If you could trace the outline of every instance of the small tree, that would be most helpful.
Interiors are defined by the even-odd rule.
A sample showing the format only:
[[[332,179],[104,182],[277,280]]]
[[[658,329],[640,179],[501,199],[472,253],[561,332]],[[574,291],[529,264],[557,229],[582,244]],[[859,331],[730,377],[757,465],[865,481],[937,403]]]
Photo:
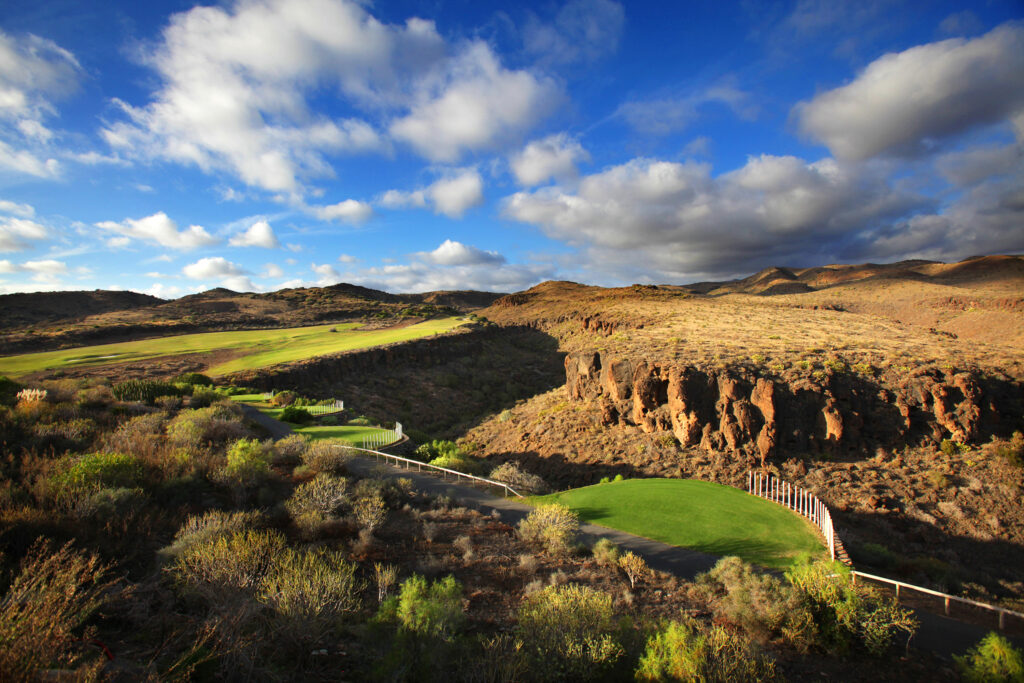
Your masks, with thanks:
[[[646,563],[642,557],[630,551],[618,558],[618,567],[623,570],[630,582],[631,588],[635,588],[635,585],[638,580],[645,577],[650,571]]]
[[[540,546],[547,552],[553,555],[567,554],[573,548],[579,529],[579,523],[577,515],[564,505],[554,503],[538,506],[527,517],[519,523],[518,534],[524,542]]]
[[[1011,683],[1024,683],[1024,655],[1007,640],[991,631],[973,648],[964,655],[954,657],[958,667],[965,680],[970,683],[996,681],[1007,681]]]

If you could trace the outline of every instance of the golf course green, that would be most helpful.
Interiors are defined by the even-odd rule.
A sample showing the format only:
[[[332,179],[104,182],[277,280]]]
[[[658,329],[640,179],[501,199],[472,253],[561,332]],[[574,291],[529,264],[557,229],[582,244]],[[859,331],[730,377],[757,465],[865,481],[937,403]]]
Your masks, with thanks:
[[[688,479],[634,479],[579,488],[531,499],[532,504],[561,503],[576,512],[583,521],[590,522],[670,544],[720,556],[735,555],[749,562],[766,567],[784,569],[800,554],[824,555],[823,545],[810,523],[792,511],[728,486]]]
[[[414,325],[373,330],[357,330],[359,323],[331,324],[293,328],[202,333],[172,336],[127,342],[0,357],[0,374],[15,378],[43,370],[55,370],[154,359],[166,356],[209,353],[216,351],[234,351],[237,357],[204,369],[205,373],[215,376],[237,371],[253,369],[329,354],[411,340],[449,331],[463,324],[463,319],[450,317],[422,322]]]

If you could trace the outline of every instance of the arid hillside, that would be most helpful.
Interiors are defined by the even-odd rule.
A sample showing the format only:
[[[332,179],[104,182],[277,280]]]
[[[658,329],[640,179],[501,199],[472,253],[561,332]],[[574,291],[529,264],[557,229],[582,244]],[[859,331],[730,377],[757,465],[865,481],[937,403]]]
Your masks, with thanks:
[[[285,289],[269,293],[239,293],[219,288],[169,301],[127,292],[63,292],[0,296],[0,318],[13,320],[0,343],[0,354],[5,354],[103,343],[163,335],[216,330],[285,327],[318,323],[356,320],[393,322],[404,317],[427,317],[446,312],[470,312],[493,303],[501,294],[472,291],[445,291],[397,295],[344,283],[326,287]],[[103,304],[80,305],[81,294]]]

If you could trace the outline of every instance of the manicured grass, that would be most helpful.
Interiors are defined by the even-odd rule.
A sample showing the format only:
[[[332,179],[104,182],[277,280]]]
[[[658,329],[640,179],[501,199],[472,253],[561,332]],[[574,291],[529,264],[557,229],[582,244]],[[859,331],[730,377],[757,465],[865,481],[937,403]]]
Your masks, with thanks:
[[[268,366],[328,354],[410,340],[448,331],[463,324],[462,320],[454,317],[427,321],[405,327],[357,332],[355,323],[280,329],[201,333],[12,356],[0,358],[0,375],[15,377],[39,371],[152,359],[172,355],[209,353],[215,351],[232,350],[240,354],[235,358],[203,370],[205,374],[216,375]]]
[[[559,502],[574,510],[582,520],[621,530],[662,542],[720,556],[736,555],[749,562],[770,568],[787,568],[800,553],[824,554],[824,549],[811,524],[792,511],[734,488],[702,481],[673,479],[635,479],[575,489],[532,499],[533,504]]]
[[[361,447],[363,438],[384,431],[378,427],[354,426],[343,425],[345,426],[295,426],[294,431],[307,436],[313,440],[328,439],[338,439],[346,441],[352,445]]]

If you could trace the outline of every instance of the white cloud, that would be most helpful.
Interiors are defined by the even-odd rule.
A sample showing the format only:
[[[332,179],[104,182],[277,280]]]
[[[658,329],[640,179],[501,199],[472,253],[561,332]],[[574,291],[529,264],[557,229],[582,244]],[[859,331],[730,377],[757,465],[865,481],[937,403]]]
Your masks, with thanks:
[[[61,168],[59,162],[55,159],[51,158],[43,160],[33,153],[26,150],[19,150],[13,148],[2,140],[0,140],[0,169],[5,169],[21,174],[30,175],[42,178],[53,178],[59,176]]]
[[[140,219],[126,219],[119,223],[111,221],[99,222],[96,226],[132,239],[136,239],[175,249],[188,250],[220,243],[221,240],[211,235],[202,226],[194,225],[179,231],[176,222],[171,220],[163,211]]]
[[[47,228],[26,218],[4,217],[0,215],[0,252],[20,251],[29,248],[30,244],[25,240],[39,240],[46,239],[49,235]]]
[[[641,100],[632,100],[622,103],[617,109],[614,115],[620,118],[636,131],[647,135],[664,136],[683,130],[694,122],[700,116],[700,108],[710,103],[724,104],[742,119],[749,120],[755,118],[758,110],[757,106],[751,103],[749,95],[732,84],[728,79],[702,90],[685,95]]]
[[[559,90],[553,80],[522,70],[506,70],[488,46],[481,42],[474,42],[437,72],[421,81],[417,99],[409,114],[392,122],[388,130],[394,138],[408,143],[419,153],[432,161],[455,162],[465,153],[499,148],[519,138],[531,125],[545,116],[555,107],[560,97]]]
[[[155,49],[145,56],[145,62],[156,70],[162,85],[144,108],[120,103],[128,120],[109,125],[103,132],[108,144],[143,157],[168,159],[210,170],[228,170],[248,185],[272,191],[299,193],[303,179],[332,176],[326,155],[381,150],[388,144],[373,127],[359,117],[337,120],[313,111],[306,98],[333,90],[362,105],[378,107],[403,101],[408,84],[443,57],[444,45],[432,22],[413,18],[400,25],[384,24],[369,14],[362,4],[345,0],[268,0],[253,3],[240,0],[225,6],[201,6],[172,16]]]
[[[236,246],[251,247],[278,248],[280,245],[272,228],[267,221],[261,220],[254,223],[245,231],[232,236],[229,241],[229,245]]]
[[[261,288],[254,284],[249,277],[242,275],[225,277],[221,282],[221,286],[234,291],[241,292],[250,292],[259,291]]]
[[[611,0],[571,0],[563,5],[551,23],[545,23],[532,16],[523,31],[524,46],[527,52],[536,55],[543,63],[558,64],[593,61],[605,55],[614,53],[617,49],[625,18],[622,5]]]
[[[957,38],[914,47],[899,53],[887,54],[873,62],[849,84],[821,94],[796,106],[794,112],[804,133],[823,142],[838,158],[858,160],[880,155],[914,155],[927,150],[943,139],[979,126],[1024,117],[1024,25],[1009,23],[973,40]]]
[[[329,264],[319,264],[313,263],[310,268],[318,277],[317,284],[320,286],[328,286],[336,283],[340,281],[340,275],[336,269]]]
[[[117,249],[128,247],[132,242],[131,238],[122,236],[120,237],[111,237],[106,240],[106,246]]]
[[[182,270],[183,274],[191,279],[204,280],[221,279],[243,275],[247,272],[240,266],[221,257],[207,257],[185,266]]]
[[[67,274],[69,270],[65,262],[51,259],[44,260],[33,260],[24,262],[20,264],[15,264],[8,260],[0,260],[0,274],[31,273],[33,281],[55,285],[61,276]],[[28,290],[14,289],[9,291],[30,291]]]
[[[261,277],[268,278],[279,278],[284,276],[284,270],[276,264],[272,263],[268,263],[264,265],[264,269],[261,274]]]
[[[589,156],[577,140],[563,133],[530,142],[523,150],[513,156],[510,161],[512,170],[519,184],[525,186],[534,186],[545,182],[551,178],[562,180],[575,178],[577,174],[576,164],[581,161],[589,160]]]
[[[433,203],[435,212],[443,214],[452,218],[461,218],[467,210],[483,203],[483,181],[476,169],[463,169],[455,174],[439,179],[428,188],[427,193]]]
[[[6,200],[0,200],[0,213],[26,218],[31,218],[35,216],[35,210],[33,206],[26,204],[21,204]]]
[[[285,245],[288,250],[296,253],[301,252],[303,248],[301,244],[292,243],[288,243]],[[289,261],[293,261],[290,258]],[[294,263],[291,264],[294,265]]]
[[[710,155],[712,142],[710,138],[706,136],[698,136],[686,144],[683,148],[682,153],[687,156],[698,157]]]
[[[388,265],[362,270],[346,275],[346,279],[356,284],[385,291],[406,293],[445,290],[460,290],[469,289],[482,291],[505,292],[519,291],[556,276],[556,271],[551,266],[539,264],[523,265],[518,264],[439,266],[422,263]]]
[[[430,252],[420,252],[414,256],[427,263],[445,266],[468,265],[496,265],[505,263],[506,259],[499,253],[492,251],[487,251],[452,240],[446,239],[439,247]]]
[[[322,220],[329,221],[333,220],[354,225],[359,225],[364,223],[372,217],[373,211],[372,207],[367,203],[352,199],[348,199],[332,205],[316,207],[312,207],[313,214]]]
[[[338,258],[339,262],[347,264],[351,264],[355,263],[359,261],[359,259],[351,255],[347,254],[341,254]]]
[[[432,207],[435,213],[447,215],[452,218],[461,218],[469,209],[484,203],[483,181],[478,171],[474,167],[461,169],[450,169],[444,172],[441,178],[425,188],[412,191],[388,190],[377,199],[377,205],[391,209]]]
[[[581,179],[578,190],[572,193],[558,187],[515,193],[503,202],[505,216],[541,227],[551,237],[584,249],[589,265],[605,281],[610,270],[679,279],[695,273],[733,274],[796,260],[824,260],[843,249],[848,240],[928,203],[918,196],[892,188],[881,173],[866,168],[846,166],[828,158],[811,164],[795,157],[754,156],[740,169],[712,179],[709,165],[637,159]]]
[[[184,292],[183,288],[173,285],[169,286],[162,283],[156,283],[145,289],[141,290],[141,293],[148,294],[159,298],[170,299],[180,297]]]

